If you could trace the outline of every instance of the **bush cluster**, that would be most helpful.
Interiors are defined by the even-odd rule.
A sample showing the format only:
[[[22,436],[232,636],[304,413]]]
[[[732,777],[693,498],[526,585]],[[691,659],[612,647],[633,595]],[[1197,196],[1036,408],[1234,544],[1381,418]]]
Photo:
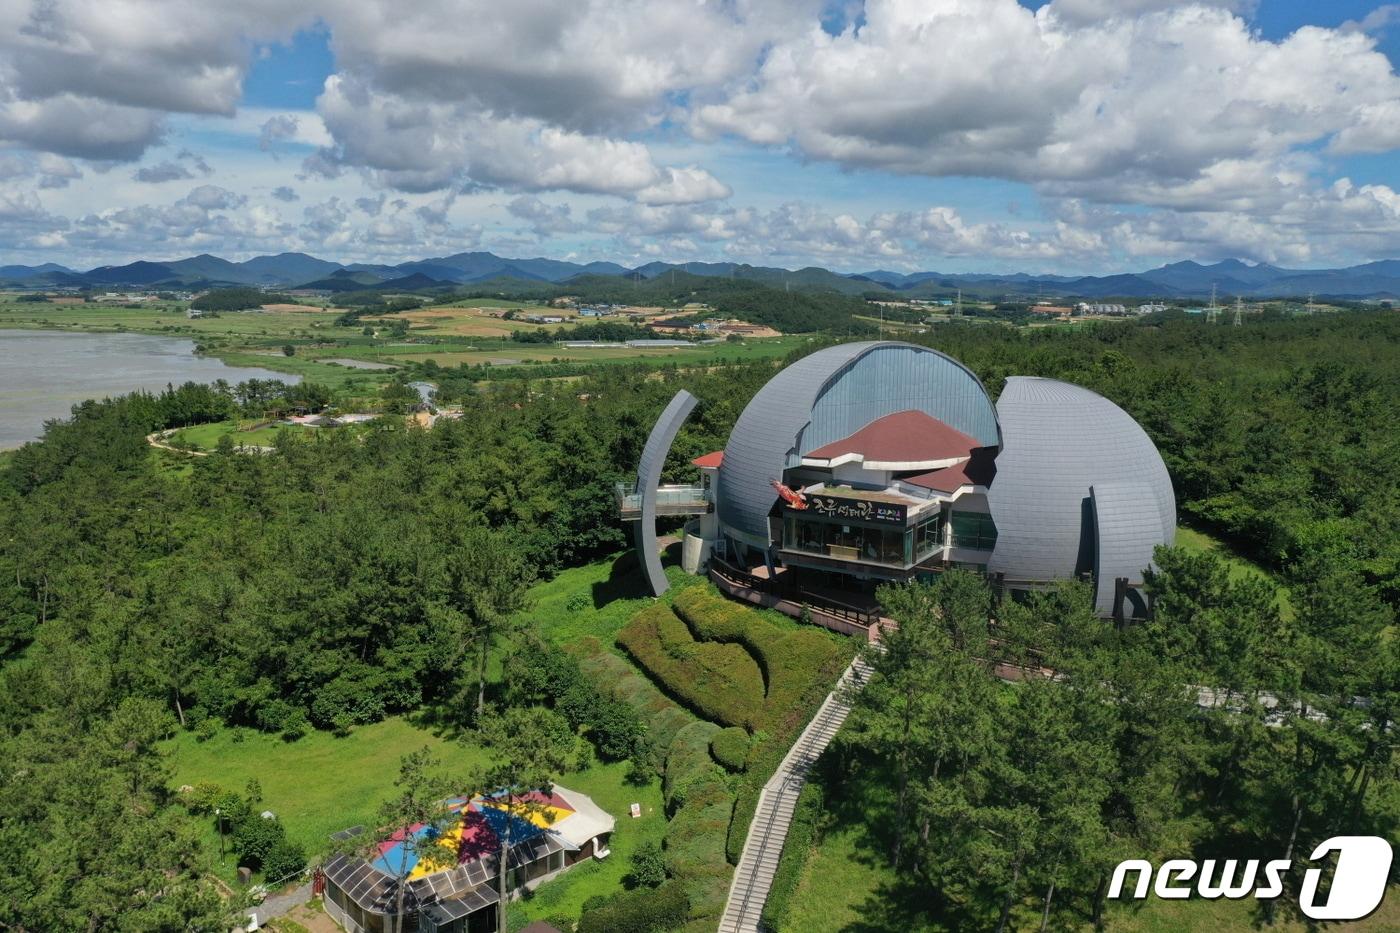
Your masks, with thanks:
[[[202,782],[184,797],[184,805],[193,814],[213,817],[216,828],[227,836],[240,865],[261,871],[267,880],[274,882],[301,871],[306,866],[307,856],[301,846],[288,840],[282,822],[275,817],[264,818],[258,808],[261,792],[255,781],[249,784],[245,795],[225,790],[214,784]]]
[[[738,772],[744,770],[750,747],[750,737],[746,731],[737,727],[728,727],[716,733],[711,740],[710,751],[715,760],[731,772]]]
[[[683,886],[673,881],[656,888],[640,888],[606,897],[591,898],[584,904],[578,929],[579,933],[658,933],[665,930],[671,930],[685,923],[689,912],[688,898]]]
[[[731,864],[738,862],[763,782],[775,771],[782,758],[840,676],[855,646],[851,643],[838,641],[820,630],[772,623],[759,613],[729,601],[706,587],[692,587],[677,593],[673,601],[674,611],[690,628],[697,638],[743,645],[760,664],[767,683],[767,694],[748,753],[745,773],[738,788],[725,852]]]
[[[823,699],[848,663],[846,652],[825,633],[816,629],[786,628],[774,624],[752,610],[734,603],[705,587],[689,587],[678,593],[673,601],[674,612],[701,641],[740,645],[759,665],[766,685],[763,715],[755,722],[755,728],[786,734],[795,726],[800,729]]]
[[[647,749],[647,725],[633,706],[596,686],[596,681],[585,674],[578,660],[563,650],[538,638],[532,638],[507,661],[506,678],[512,701],[527,703],[545,703],[563,715],[574,728],[583,730],[604,760],[615,761],[644,756]]]
[[[668,872],[686,886],[692,919],[716,916],[723,910],[730,872],[725,853],[726,836],[732,813],[733,799],[726,776],[709,755],[710,740],[721,730],[714,723],[696,722],[684,728],[677,734],[667,758],[663,790],[670,819],[665,840],[665,861]]]
[[[619,633],[618,642],[638,664],[680,701],[702,717],[724,725],[754,728],[763,711],[764,689],[762,673],[752,656],[740,645],[697,641],[683,621],[665,603],[658,603],[637,614]]]
[[[644,757],[654,772],[660,772],[672,740],[681,728],[694,721],[694,716],[671,700],[650,681],[624,660],[606,651],[596,639],[586,638],[577,645],[580,667],[605,694],[626,704],[641,716],[646,726],[648,740]]]

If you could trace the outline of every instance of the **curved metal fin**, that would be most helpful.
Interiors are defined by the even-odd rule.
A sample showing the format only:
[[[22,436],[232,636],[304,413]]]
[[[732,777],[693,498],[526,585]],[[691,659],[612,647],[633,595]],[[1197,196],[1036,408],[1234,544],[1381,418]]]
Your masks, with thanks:
[[[641,514],[634,527],[634,539],[639,561],[647,576],[651,589],[656,596],[662,595],[669,585],[661,564],[656,533],[656,495],[666,457],[680,428],[699,401],[687,391],[681,390],[675,395],[657,420],[647,440],[638,465],[636,490],[640,496]]]

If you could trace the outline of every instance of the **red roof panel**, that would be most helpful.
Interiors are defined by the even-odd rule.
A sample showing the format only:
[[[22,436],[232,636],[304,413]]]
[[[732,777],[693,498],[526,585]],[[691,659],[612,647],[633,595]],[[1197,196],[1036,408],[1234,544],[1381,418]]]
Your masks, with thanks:
[[[979,448],[972,451],[970,459],[953,466],[902,479],[906,483],[940,492],[951,493],[965,485],[990,486],[996,471],[995,464],[995,450],[991,448]]]
[[[694,466],[701,468],[717,468],[721,465],[723,458],[723,451],[719,450],[696,458],[691,461]]]
[[[891,463],[923,463],[967,457],[972,449],[980,446],[977,440],[922,411],[907,410],[887,415],[873,421],[846,438],[822,446],[803,455],[804,459],[833,460],[850,455],[857,455],[866,462]]]

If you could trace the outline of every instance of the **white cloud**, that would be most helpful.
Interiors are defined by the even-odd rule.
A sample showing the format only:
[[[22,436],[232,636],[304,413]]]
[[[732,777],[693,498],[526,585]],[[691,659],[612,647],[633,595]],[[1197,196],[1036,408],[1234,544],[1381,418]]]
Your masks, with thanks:
[[[532,231],[540,240],[562,233],[572,233],[581,229],[581,225],[572,217],[572,207],[566,203],[556,204],[548,204],[534,196],[524,195],[515,198],[506,205],[507,211],[513,216],[529,223]]]
[[[1092,9],[1123,9],[1120,4],[1059,2],[1034,13],[1011,0],[869,0],[864,27],[834,37],[810,27],[772,46],[755,80],[737,85],[725,100],[700,106],[692,118],[697,133],[730,133],[763,145],[794,145],[803,156],[848,166],[910,174],[990,176],[1061,187],[1085,198],[1170,204],[1179,189],[1194,189],[1197,196],[1239,195],[1238,185],[1274,187],[1274,167],[1302,146],[1338,135],[1338,146],[1351,150],[1387,144],[1393,131],[1383,125],[1400,93],[1400,80],[1368,36],[1306,26],[1278,43],[1262,39],[1228,10],[1198,5],[1147,3],[1155,12],[1099,19]],[[1249,163],[1246,174],[1228,170]]]
[[[165,113],[233,114],[248,65],[248,39],[287,37],[297,25],[309,21],[309,14],[297,5],[264,0],[235,3],[185,3],[174,0],[39,0],[0,4],[0,140],[60,154],[100,160],[133,160],[161,138]]]
[[[375,91],[356,80],[335,74],[328,79],[318,107],[337,145],[319,151],[305,163],[306,172],[326,176],[351,166],[371,170],[380,183],[408,192],[435,191],[471,183],[524,191],[562,190],[656,200],[671,203],[724,197],[730,190],[701,168],[676,169],[656,166],[646,146],[637,142],[585,134],[526,117],[506,117],[472,111],[459,103],[412,100]]]

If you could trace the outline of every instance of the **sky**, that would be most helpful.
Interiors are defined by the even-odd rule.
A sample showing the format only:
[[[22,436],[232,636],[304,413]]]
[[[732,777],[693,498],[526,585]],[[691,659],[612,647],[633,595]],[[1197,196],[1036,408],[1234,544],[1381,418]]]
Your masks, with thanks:
[[[699,260],[856,270],[1016,271],[1097,274],[1232,257],[1292,267],[1341,266],[1400,255],[1400,4],[1302,0],[538,0],[306,0],[9,0],[0,6],[0,265],[56,262],[75,268],[211,253],[233,259],[297,250],[340,262],[398,262],[471,250],[623,264]]]

